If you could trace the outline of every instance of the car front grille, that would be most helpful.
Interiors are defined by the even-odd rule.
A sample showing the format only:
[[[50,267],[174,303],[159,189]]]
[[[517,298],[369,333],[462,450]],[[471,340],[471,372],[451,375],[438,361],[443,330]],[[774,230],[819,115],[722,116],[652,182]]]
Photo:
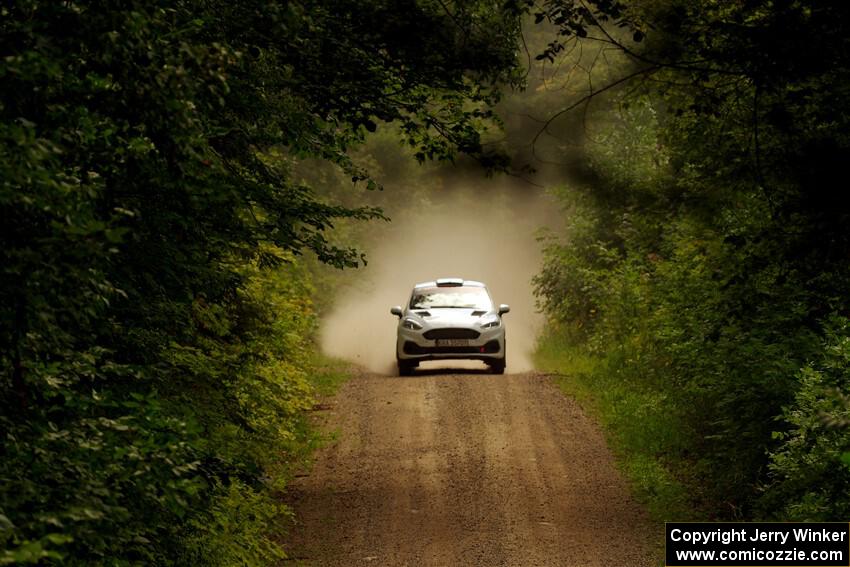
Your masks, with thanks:
[[[433,329],[426,332],[422,335],[428,340],[447,339],[477,339],[481,334],[473,329],[463,328],[441,328],[439,329]]]

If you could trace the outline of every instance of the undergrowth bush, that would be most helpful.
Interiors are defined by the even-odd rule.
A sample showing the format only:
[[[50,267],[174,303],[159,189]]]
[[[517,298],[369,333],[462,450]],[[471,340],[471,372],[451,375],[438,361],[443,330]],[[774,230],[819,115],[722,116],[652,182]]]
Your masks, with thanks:
[[[850,517],[850,399],[847,394],[850,390],[850,320],[844,317],[834,316],[828,321],[819,358],[805,365],[799,372],[798,379],[800,384],[793,401],[784,408],[782,418],[790,424],[790,429],[776,433],[776,437],[784,443],[772,453],[770,462],[771,482],[766,486],[763,504],[766,515],[775,518],[800,521],[827,521]]]
[[[602,123],[603,148],[589,147],[594,186],[571,185],[558,190],[567,223],[561,235],[545,240],[545,265],[535,280],[541,306],[552,321],[542,345],[560,334],[561,356],[550,357],[549,367],[571,375],[589,391],[637,483],[663,513],[669,495],[654,498],[647,476],[683,487],[667,514],[723,519],[790,518],[840,519],[848,507],[845,455],[847,442],[843,326],[827,322],[837,310],[846,308],[848,267],[818,252],[800,253],[815,236],[777,224],[770,202],[754,197],[751,184],[729,172],[718,187],[708,155],[693,157],[692,148],[718,137],[718,149],[731,145],[736,137],[700,122],[699,143],[688,119],[662,118],[651,112],[630,112]],[[652,148],[659,157],[635,161],[630,143]],[[649,98],[631,104],[654,105]],[[584,370],[572,371],[577,359]]]

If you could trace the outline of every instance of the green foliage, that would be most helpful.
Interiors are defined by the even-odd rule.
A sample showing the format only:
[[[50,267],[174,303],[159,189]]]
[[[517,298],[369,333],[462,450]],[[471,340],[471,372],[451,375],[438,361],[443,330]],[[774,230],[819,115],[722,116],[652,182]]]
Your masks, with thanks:
[[[609,270],[618,257],[618,251],[607,246],[597,233],[600,225],[593,211],[579,198],[565,208],[565,213],[571,220],[565,231],[563,238],[572,244],[564,246],[551,234],[542,236],[546,261],[541,271],[534,279],[537,295],[543,309],[562,322],[575,324],[580,328],[589,327],[595,320],[598,309],[606,293],[610,274]]]
[[[236,566],[261,566],[286,557],[283,551],[276,543],[268,538],[269,526],[279,521],[286,509],[265,491],[253,489],[236,479],[226,487],[218,486],[212,495],[212,504],[204,517],[190,521],[190,535],[184,540],[179,561],[187,565]]]
[[[377,185],[351,158],[351,149],[381,123],[398,122],[403,139],[424,158],[450,159],[459,151],[499,164],[480,144],[480,131],[494,123],[489,106],[498,99],[500,85],[515,81],[513,37],[519,27],[519,10],[510,3],[496,11],[485,2],[466,2],[449,14],[442,6],[402,2],[233,2],[177,3],[157,0],[110,3],[15,0],[0,7],[0,363],[0,485],[0,562],[92,564],[263,564],[279,555],[264,529],[281,510],[272,501],[289,467],[304,458],[307,444],[301,414],[311,403],[309,344],[314,326],[311,277],[299,255],[307,252],[335,268],[362,264],[362,254],[348,242],[332,242],[328,234],[338,220],[383,218],[380,209],[334,202],[291,175],[292,159],[330,162],[351,181],[370,188]]]
[[[772,481],[766,488],[764,505],[770,515],[796,521],[824,521],[846,517],[850,512],[850,502],[847,497],[850,489],[850,402],[846,394],[850,388],[850,321],[842,317],[835,317],[828,320],[822,352],[819,361],[805,365],[799,372],[799,387],[793,403],[785,407],[782,418],[790,424],[790,430],[775,435],[784,442],[772,455],[770,467]]]
[[[74,556],[64,551],[68,549],[85,550],[90,557],[107,556],[117,542],[126,547],[127,555],[140,562],[153,559],[149,544],[157,538],[168,536],[160,522],[164,518],[177,523],[204,487],[198,475],[199,453],[185,441],[194,437],[184,424],[165,414],[156,398],[137,394],[119,404],[109,398],[100,398],[95,391],[90,398],[64,396],[64,412],[78,411],[82,416],[74,420],[60,420],[55,408],[44,425],[25,429],[3,418],[5,432],[3,511],[7,521],[4,527],[4,562],[38,562],[44,558],[66,559],[74,564]],[[96,402],[114,412],[118,417],[106,417],[107,411],[94,412],[92,407]],[[28,465],[25,473],[13,474],[22,463]]]
[[[569,220],[566,237],[548,244],[546,264],[536,283],[543,307],[564,327],[584,330],[569,333],[570,346],[592,356],[614,392],[624,389],[646,392],[653,404],[623,408],[647,425],[669,415],[681,433],[671,438],[659,431],[658,446],[643,452],[681,478],[706,516],[841,519],[847,511],[844,429],[824,424],[841,423],[845,412],[840,347],[844,331],[830,317],[848,312],[850,274],[847,265],[850,200],[832,181],[843,176],[850,149],[842,97],[850,85],[846,30],[850,17],[846,3],[827,1],[812,7],[803,2],[692,2],[679,0],[573,3],[551,0],[543,3],[538,19],[555,25],[559,36],[540,56],[555,60],[567,41],[587,34],[623,56],[594,91],[611,93],[621,112],[593,118],[584,182],[561,192]],[[611,425],[628,446],[650,448],[647,440],[631,437],[629,426],[613,419]]]

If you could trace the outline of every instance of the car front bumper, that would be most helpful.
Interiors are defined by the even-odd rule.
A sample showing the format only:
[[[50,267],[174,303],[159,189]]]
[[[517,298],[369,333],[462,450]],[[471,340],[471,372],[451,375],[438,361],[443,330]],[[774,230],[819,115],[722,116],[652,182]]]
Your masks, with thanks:
[[[402,360],[435,360],[458,359],[489,360],[505,358],[505,339],[504,326],[487,329],[470,329],[481,334],[476,338],[468,338],[465,346],[438,346],[437,339],[430,340],[423,335],[428,329],[414,331],[403,327],[399,327],[397,343],[397,359]]]

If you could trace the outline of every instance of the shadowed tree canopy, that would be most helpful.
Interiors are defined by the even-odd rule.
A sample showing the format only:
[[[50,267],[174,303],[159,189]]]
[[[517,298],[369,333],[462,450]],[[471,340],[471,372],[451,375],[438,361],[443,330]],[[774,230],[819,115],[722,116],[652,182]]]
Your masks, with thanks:
[[[735,129],[728,134],[747,136],[734,151],[743,150],[748,158],[738,173],[763,189],[779,214],[791,215],[803,209],[837,228],[850,215],[850,197],[831,180],[841,178],[848,151],[846,120],[843,109],[850,83],[850,34],[850,6],[837,0],[813,3],[797,0],[760,0],[728,2],[691,2],[676,0],[641,2],[547,0],[532,8],[538,22],[546,21],[554,26],[554,37],[537,59],[552,60],[574,42],[580,41],[589,47],[598,46],[626,55],[631,65],[590,89],[589,95],[605,92],[610,85],[627,86],[633,92],[652,92],[666,97],[665,108],[673,116],[713,121],[736,120]],[[706,162],[721,158],[695,138],[692,145],[704,153]]]

